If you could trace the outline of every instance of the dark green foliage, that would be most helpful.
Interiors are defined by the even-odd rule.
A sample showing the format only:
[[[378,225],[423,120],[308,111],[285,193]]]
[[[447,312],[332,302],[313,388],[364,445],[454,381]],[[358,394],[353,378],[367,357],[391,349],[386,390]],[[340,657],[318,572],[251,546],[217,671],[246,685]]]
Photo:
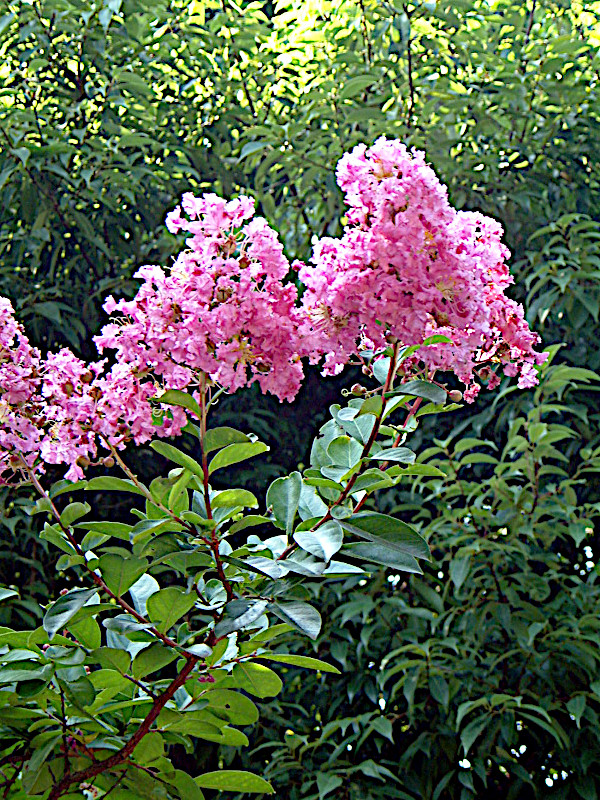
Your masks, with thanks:
[[[185,189],[208,189],[229,195],[242,189],[256,195],[268,219],[280,229],[292,255],[308,257],[311,234],[339,230],[340,199],[332,171],[341,154],[356,144],[385,133],[425,149],[459,207],[479,208],[503,220],[510,243],[522,247],[530,233],[568,211],[592,213],[598,204],[597,109],[594,66],[596,12],[558,1],[539,7],[503,0],[492,6],[477,0],[399,5],[350,1],[335,10],[319,3],[236,4],[107,2],[102,7],[72,0],[10,4],[0,22],[4,103],[0,107],[2,215],[0,219],[0,272],[3,292],[17,299],[39,341],[68,341],[78,347],[99,327],[99,303],[106,293],[128,291],[130,277],[139,264],[167,259],[173,246],[162,226],[164,216]]]
[[[315,649],[316,655],[338,663],[343,673],[339,678],[286,674],[284,694],[273,704],[249,763],[261,755],[270,759],[266,774],[289,800],[332,797],[366,800],[378,798],[461,798],[592,797],[600,781],[600,665],[597,612],[600,599],[592,536],[600,511],[597,503],[577,504],[577,488],[586,477],[600,469],[599,453],[584,450],[573,429],[557,420],[578,395],[565,389],[577,374],[565,366],[550,367],[542,387],[529,400],[527,414],[514,419],[506,436],[493,442],[472,437],[438,440],[418,458],[444,472],[444,478],[425,478],[381,495],[382,511],[417,521],[432,550],[432,562],[421,577],[389,571],[313,590],[326,623]]]
[[[99,304],[108,293],[125,291],[135,267],[152,260],[167,260],[172,244],[164,233],[163,218],[189,184],[209,180],[214,188],[226,193],[232,192],[231,170],[215,169],[228,150],[225,142],[212,154],[207,142],[221,130],[201,82],[210,64],[203,45],[204,33],[190,18],[187,4],[111,2],[99,6],[86,2],[36,2],[10,4],[1,22],[5,105],[0,106],[2,212],[0,218],[0,266],[3,292],[17,299],[29,328],[43,342],[67,341],[78,348],[99,326]]]
[[[399,484],[404,468],[368,469],[373,457],[388,450],[397,432],[382,422],[388,405],[401,405],[413,395],[385,397],[392,392],[398,345],[390,347],[386,376],[368,394],[379,397],[378,412],[366,411],[367,399],[352,398],[348,407],[332,406],[332,416],[313,445],[309,482],[297,471],[270,484],[264,514],[244,514],[260,505],[254,493],[241,488],[214,490],[210,485],[211,474],[268,452],[269,447],[239,430],[221,426],[206,433],[206,410],[212,402],[203,394],[200,403],[175,389],[164,395],[163,403],[182,406],[196,412],[200,461],[163,440],[149,446],[169,462],[169,472],[145,486],[112,447],[113,460],[127,478],[100,477],[71,484],[64,481],[46,491],[33,475],[31,480],[41,499],[23,504],[30,515],[47,518],[39,537],[61,551],[56,567],[74,577],[77,584],[44,604],[43,624],[0,628],[0,765],[12,771],[0,778],[5,797],[19,800],[28,797],[58,800],[81,788],[103,798],[118,789],[122,800],[133,800],[140,789],[138,771],[143,773],[147,795],[168,800],[203,799],[202,789],[272,794],[271,784],[250,771],[214,769],[192,777],[176,769],[177,747],[191,753],[210,744],[244,748],[250,741],[240,728],[257,722],[260,712],[248,695],[264,700],[280,694],[283,680],[264,661],[339,674],[334,666],[310,656],[273,652],[269,644],[288,631],[317,640],[323,619],[303,584],[321,576],[325,581],[364,573],[359,564],[363,559],[423,573],[418,561],[431,559],[426,541],[413,527],[391,515],[359,510],[370,491]],[[129,505],[129,513],[137,522],[89,521],[92,504],[75,499],[80,491],[125,492],[131,501],[145,499],[144,509]],[[344,545],[343,532],[368,541],[377,555]],[[17,590],[2,588],[0,601],[16,604]],[[423,382],[419,393],[432,388]]]

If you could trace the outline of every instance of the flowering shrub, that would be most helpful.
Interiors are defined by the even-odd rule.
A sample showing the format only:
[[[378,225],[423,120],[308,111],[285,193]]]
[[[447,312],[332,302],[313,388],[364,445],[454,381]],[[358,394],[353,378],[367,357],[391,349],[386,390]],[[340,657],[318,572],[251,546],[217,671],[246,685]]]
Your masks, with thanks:
[[[476,377],[497,386],[496,364],[526,387],[536,381],[534,366],[544,360],[518,306],[503,294],[510,281],[498,225],[484,216],[455,212],[421,153],[410,155],[400,143],[380,140],[371,148],[360,147],[341,161],[337,174],[350,206],[343,239],[316,242],[313,266],[297,265],[305,290],[301,298],[276,233],[255,214],[252,199],[184,196],[182,205],[166,218],[171,233],[189,233],[186,246],[169,270],[153,265],[140,269],[141,285],[133,300],[106,299],[105,310],[115,316],[96,338],[97,349],[114,357],[87,364],[66,350],[44,356],[31,347],[7,300],[0,307],[0,466],[5,481],[32,483],[41,496],[31,512],[50,515],[41,536],[62,550],[58,569],[72,568],[85,586],[69,589],[46,609],[43,626],[35,631],[0,630],[1,721],[6,748],[5,797],[100,797],[111,793],[116,800],[138,797],[202,798],[202,788],[269,793],[269,784],[253,774],[224,770],[192,778],[172,765],[164,748],[198,739],[236,746],[249,743],[240,727],[255,721],[259,713],[248,696],[274,697],[283,684],[266,663],[276,662],[335,672],[335,668],[313,657],[285,654],[276,649],[279,634],[295,629],[315,639],[321,627],[320,613],[306,601],[303,578],[338,579],[382,564],[418,574],[429,553],[425,539],[405,521],[365,509],[370,493],[414,476],[436,476],[440,471],[418,461],[406,442],[422,414],[450,411],[463,396],[435,379],[436,371],[453,372],[467,387],[468,401],[477,393]],[[263,391],[291,401],[301,385],[304,357],[315,363],[324,357],[324,372],[335,372],[352,360],[375,382],[371,389],[356,384],[347,407],[336,405],[312,447],[310,468],[273,481],[261,514],[258,499],[247,489],[214,489],[213,473],[267,451],[253,434],[206,424],[218,396],[258,381]],[[139,503],[130,509],[137,521],[88,520],[89,503],[63,500],[82,490],[130,492]],[[129,441],[145,443],[173,464],[169,472],[146,486],[128,466],[121,452]],[[42,475],[49,464],[67,465],[66,480],[45,489]],[[183,451],[159,439],[189,433],[195,441]],[[88,467],[120,468],[125,478],[103,475],[84,479]]]

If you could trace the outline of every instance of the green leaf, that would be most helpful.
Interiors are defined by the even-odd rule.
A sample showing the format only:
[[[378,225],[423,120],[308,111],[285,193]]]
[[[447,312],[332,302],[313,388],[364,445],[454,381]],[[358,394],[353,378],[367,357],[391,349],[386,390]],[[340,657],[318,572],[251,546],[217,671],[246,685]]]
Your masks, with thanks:
[[[300,547],[318,558],[322,559],[327,562],[339,551],[343,543],[343,531],[340,525],[337,521],[328,521],[314,531],[295,531],[293,538]]]
[[[23,681],[28,681],[35,680],[46,681],[50,679],[54,672],[54,666],[50,664],[42,666],[35,662],[19,662],[19,665],[15,667],[4,667],[0,668],[0,684],[6,684]]]
[[[226,507],[234,507],[239,506],[253,508],[258,507],[258,500],[252,492],[241,489],[227,489],[220,492],[211,498],[211,508]]]
[[[211,689],[201,696],[209,701],[208,711],[226,720],[235,725],[246,725],[255,723],[259,717],[258,709],[252,700],[240,692],[227,689]]]
[[[269,517],[258,515],[247,515],[240,520],[234,523],[229,529],[229,533],[233,534],[248,527],[253,527],[264,524],[268,524],[272,522]]]
[[[108,630],[114,631],[120,634],[127,634],[133,631],[140,631],[145,630],[151,627],[151,623],[144,623],[127,614],[122,614],[111,618],[105,619],[102,624]]]
[[[461,589],[460,588],[468,576],[470,568],[470,558],[468,557],[455,558],[450,562],[449,571],[450,578],[457,589]]]
[[[351,99],[376,82],[377,78],[376,76],[366,74],[364,75],[357,75],[343,82],[343,84],[339,95],[341,100]]]
[[[239,630],[251,624],[264,614],[269,601],[263,599],[253,600],[240,599],[231,601],[225,605],[225,615],[221,621],[216,624],[214,631],[216,636],[220,638],[234,631]]]
[[[37,499],[34,505],[26,508],[26,513],[31,516],[35,515],[39,513],[53,513],[53,505],[50,499],[46,497],[41,497]]]
[[[248,459],[260,454],[268,451],[270,448],[262,442],[253,442],[252,443],[234,444],[227,446],[218,453],[211,461],[209,467],[209,473],[211,474],[218,469],[223,468]]]
[[[161,590],[151,595],[147,600],[147,612],[149,617],[160,632],[164,633],[170,629],[178,619],[188,612],[195,605],[196,597],[191,594],[186,594],[183,590],[173,586]]]
[[[145,572],[149,563],[145,559],[129,556],[125,558],[117,554],[109,553],[102,556],[98,562],[98,567],[106,584],[111,592],[120,598]]]
[[[150,764],[160,758],[164,755],[164,741],[162,735],[157,732],[151,732],[146,734],[133,751],[133,760],[137,763],[144,765]]]
[[[343,782],[342,778],[332,773],[317,772],[316,777],[317,786],[319,794],[319,800],[324,800],[325,797],[333,791],[342,786]]]
[[[93,478],[86,483],[85,491],[123,491],[145,496],[145,492],[130,480],[107,476],[108,477],[101,477]]]
[[[394,391],[388,394],[388,396],[401,395],[409,395],[425,399],[437,405],[443,405],[447,398],[447,391],[433,383],[421,380],[413,380],[398,385]]]
[[[446,477],[444,472],[437,468],[426,464],[416,463],[408,467],[394,467],[387,471],[387,474],[396,477],[412,476],[435,477]]]
[[[94,550],[107,542],[111,537],[107,534],[96,532],[88,532],[81,541],[80,546],[83,551],[87,553],[91,550]]]
[[[356,514],[348,519],[339,520],[339,524],[347,531],[376,544],[380,544],[417,558],[430,559],[429,547],[423,538],[407,524],[393,517],[379,513],[367,511]]]
[[[461,733],[461,742],[465,756],[467,755],[476,739],[477,739],[488,725],[490,718],[487,716],[477,718],[468,724]]]
[[[567,702],[566,706],[568,711],[575,719],[577,728],[581,728],[581,719],[586,708],[586,699],[585,695],[581,694],[573,697]]]
[[[0,587],[0,602],[8,599],[12,597],[19,597],[18,592],[14,590],[2,587]]]
[[[268,609],[283,621],[288,623],[301,632],[307,635],[314,640],[318,637],[322,624],[321,617],[318,611],[309,604],[299,601],[291,601],[289,602],[274,602],[269,605]]]
[[[174,463],[187,469],[200,478],[204,479],[204,473],[200,464],[193,458],[172,445],[162,441],[154,441],[150,443],[150,447],[158,453]]]
[[[63,526],[68,527],[73,524],[76,520],[86,515],[91,510],[91,506],[87,503],[75,502],[68,505],[61,514],[60,521]]]
[[[93,651],[91,655],[105,670],[115,670],[122,674],[129,671],[131,663],[131,657],[126,651],[108,647],[101,647]]]
[[[388,357],[378,359],[374,362],[372,366],[373,370],[373,374],[376,380],[383,386],[386,382],[389,371],[391,361],[392,360]]]
[[[445,776],[438,783],[432,796],[432,800],[438,800],[441,796],[443,791],[450,782],[455,776],[455,771],[453,770],[445,774]]]
[[[212,648],[207,645],[203,644],[185,645],[185,652],[189,653],[202,659],[207,659],[212,653]]]
[[[180,800],[204,800],[204,796],[190,775],[182,770],[175,770],[174,777],[170,778],[170,782],[175,788],[179,794]]]
[[[95,688],[89,679],[85,676],[81,676],[75,680],[61,680],[60,684],[67,696],[80,708],[91,705],[94,701],[96,696]],[[57,671],[58,676],[61,671]]]
[[[336,466],[343,467],[346,472],[360,462],[363,451],[363,447],[357,440],[347,436],[341,436],[334,439],[327,448],[327,454],[333,461]]]
[[[157,400],[161,403],[165,403],[182,407],[192,412],[200,419],[202,415],[201,408],[195,399],[188,393],[180,390],[170,389],[163,394],[155,398]]]
[[[92,649],[98,648],[101,644],[101,631],[99,626],[95,619],[88,617],[69,625],[69,631],[85,648]]]
[[[132,667],[133,676],[137,679],[142,679],[172,662],[179,655],[171,648],[169,648],[162,644],[156,643],[140,652],[134,659]]]
[[[97,594],[98,590],[96,587],[91,589],[75,589],[58,598],[46,612],[43,619],[43,626],[48,635],[50,640],[53,638],[58,631],[66,627],[70,619],[93,597]]]
[[[302,667],[328,673],[341,674],[337,668],[325,662],[315,658],[292,654],[266,653],[255,656],[257,658],[272,661],[293,666]]]
[[[195,783],[201,788],[212,789],[223,791],[233,791],[249,793],[256,793],[273,794],[274,790],[270,784],[262,778],[249,772],[233,770],[221,770],[219,771],[206,773],[194,779]]]
[[[380,394],[368,398],[363,402],[357,416],[368,414],[378,417],[382,410],[382,399]]]
[[[358,542],[345,545],[342,550],[342,554],[349,557],[403,571],[418,574],[424,574],[417,560],[411,555],[397,550],[382,543],[372,543]]]
[[[376,468],[369,468],[359,475],[352,488],[352,494],[362,491],[369,492],[373,491],[377,488],[382,488],[394,485],[392,478],[385,472]]]
[[[282,681],[274,671],[263,665],[248,661],[243,661],[234,666],[232,674],[237,686],[241,689],[259,698],[274,697],[280,692],[283,687]]]
[[[53,732],[49,735],[44,743],[40,743],[33,753],[30,759],[26,762],[26,766],[23,778],[28,792],[33,788],[36,778],[39,774],[41,769],[55,748],[59,746],[62,736]]]
[[[274,516],[286,532],[287,535],[291,534],[296,514],[298,510],[302,487],[302,479],[299,472],[293,472],[289,477],[279,478],[272,483],[267,492],[266,499],[267,507],[272,508]]]
[[[434,700],[447,709],[449,702],[449,687],[447,682],[443,676],[434,674],[429,677],[429,690]]]
[[[238,161],[239,162],[249,156],[258,152],[261,152],[270,147],[269,142],[259,141],[255,141],[253,142],[248,142],[243,145]]]
[[[103,535],[111,536],[129,542],[129,535],[134,526],[123,523],[100,521],[96,522],[81,523],[77,527],[97,535]]]
[[[391,462],[399,462],[412,464],[415,460],[416,456],[415,453],[408,448],[404,447],[397,447],[393,448],[387,448],[368,456],[369,459],[374,460],[379,460]]]
[[[204,452],[207,454],[211,452],[225,447],[232,444],[250,443],[250,439],[247,435],[231,427],[224,426],[211,429],[206,432],[204,443]]]

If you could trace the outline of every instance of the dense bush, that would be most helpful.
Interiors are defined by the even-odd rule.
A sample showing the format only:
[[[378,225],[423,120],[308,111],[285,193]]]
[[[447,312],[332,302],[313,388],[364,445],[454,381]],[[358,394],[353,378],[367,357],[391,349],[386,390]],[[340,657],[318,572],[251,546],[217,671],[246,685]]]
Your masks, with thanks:
[[[423,575],[407,575],[390,570],[367,581],[360,576],[327,588],[312,588],[327,624],[314,652],[340,665],[341,677],[288,675],[284,695],[273,704],[249,760],[268,759],[267,773],[284,796],[294,798],[458,798],[595,797],[600,777],[600,737],[598,723],[600,692],[597,609],[599,589],[590,536],[600,511],[597,503],[579,504],[576,493],[583,479],[600,468],[597,450],[583,449],[573,428],[558,421],[562,412],[577,401],[577,382],[598,383],[595,374],[563,366],[550,366],[544,382],[503,436],[490,440],[452,435],[422,452],[418,461],[440,468],[446,477],[422,480],[380,500],[379,510],[419,521],[434,557]]]

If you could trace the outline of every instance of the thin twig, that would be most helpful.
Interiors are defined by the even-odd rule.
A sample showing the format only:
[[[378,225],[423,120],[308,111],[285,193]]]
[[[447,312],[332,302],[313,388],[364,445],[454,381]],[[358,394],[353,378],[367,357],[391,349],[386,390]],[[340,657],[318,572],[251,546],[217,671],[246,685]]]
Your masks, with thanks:
[[[129,614],[146,626],[146,629],[168,646],[180,652],[182,656],[188,659],[194,658],[189,654],[185,653],[177,643],[154,627],[148,619],[139,613],[126,601],[118,595],[111,591],[100,575],[90,568],[85,559],[85,554],[69,528],[62,523],[60,513],[37,479],[33,471],[24,463],[25,467],[29,473],[32,483],[41,496],[49,502],[52,514],[55,518],[59,526],[78,555],[84,558],[84,566],[90,576],[96,584],[100,588]]]
[[[204,496],[207,518],[212,521],[213,517],[211,506],[209,479],[210,478],[207,453],[205,441],[206,435],[207,410],[206,397],[206,386],[203,384],[200,388],[200,404],[201,412],[200,425],[201,463],[203,474],[203,482]],[[213,554],[219,578],[225,590],[228,602],[233,600],[235,596],[231,584],[225,575],[224,566],[220,555],[219,546],[219,539],[215,528],[212,528],[210,536],[211,536],[209,544]]]
[[[69,751],[67,733],[67,724],[65,706],[65,699],[64,692],[61,686],[59,686],[61,709],[61,718],[62,740],[63,744],[64,772],[65,775],[69,774],[71,770],[69,755]]]
[[[386,395],[392,387],[395,373],[397,366],[396,361],[398,348],[398,344],[393,345],[393,351],[385,383],[382,389],[381,394],[382,406],[376,418],[368,440],[363,447],[360,458],[363,462],[358,469],[351,477],[345,487],[340,493],[338,497],[329,507],[325,514],[311,529],[312,533],[324,524],[333,518],[332,511],[333,508],[340,505],[349,495],[358,477],[364,470],[366,466],[364,460],[369,454],[378,434],[383,418],[387,403]],[[283,560],[299,546],[295,542],[288,545],[277,560]]]
[[[409,33],[406,47],[407,57],[408,83],[409,87],[409,103],[406,116],[406,124],[408,125],[415,106],[415,89],[413,75],[412,50],[411,45],[412,41]],[[410,16],[407,5],[403,5],[404,12],[409,20],[410,22]]]
[[[143,493],[147,500],[169,516],[193,535],[197,533],[195,529],[191,524],[184,520],[167,507],[157,498],[153,497],[147,488],[139,481],[137,477],[127,465],[121,457],[117,449],[105,438],[106,447],[110,450],[112,455],[122,470],[134,484],[139,491]]]

